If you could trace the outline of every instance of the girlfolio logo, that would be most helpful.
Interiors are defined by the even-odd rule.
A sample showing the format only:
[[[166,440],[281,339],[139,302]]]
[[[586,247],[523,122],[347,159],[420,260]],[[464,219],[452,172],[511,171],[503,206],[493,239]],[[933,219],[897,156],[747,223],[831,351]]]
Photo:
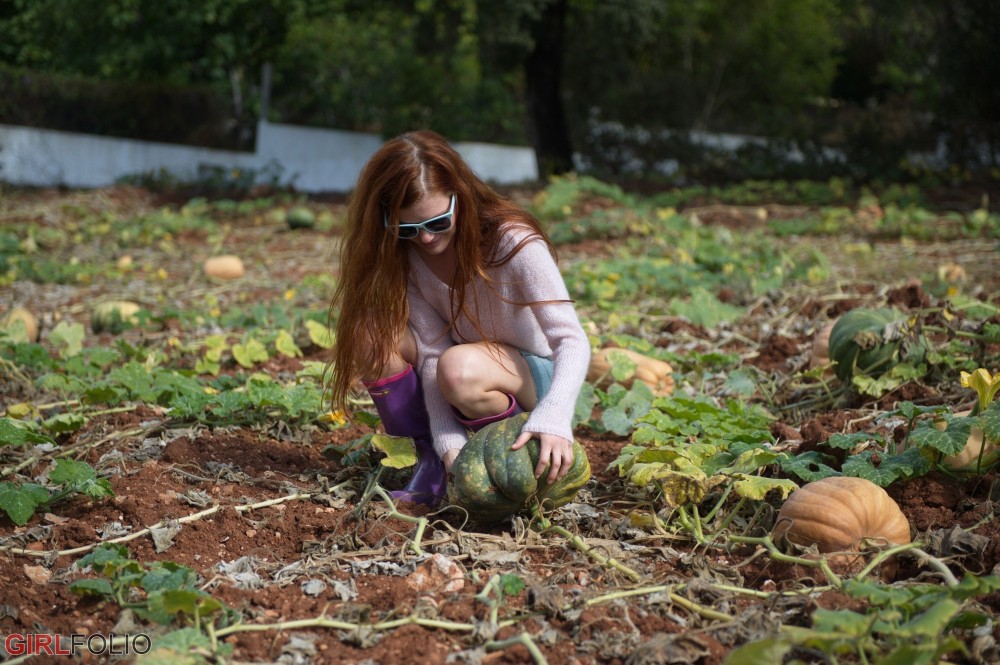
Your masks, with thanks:
[[[4,648],[9,656],[63,655],[70,656],[85,650],[94,655],[140,655],[149,652],[151,648],[151,639],[144,633],[119,635],[112,633],[106,635],[98,633],[89,635],[81,634],[60,635],[40,633],[14,633],[4,637]]]

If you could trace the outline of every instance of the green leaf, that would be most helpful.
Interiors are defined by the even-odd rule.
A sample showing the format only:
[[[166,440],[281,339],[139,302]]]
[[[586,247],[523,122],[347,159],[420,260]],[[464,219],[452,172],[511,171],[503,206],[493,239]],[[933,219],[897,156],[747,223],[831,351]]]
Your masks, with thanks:
[[[918,423],[909,436],[911,443],[922,448],[936,450],[947,456],[957,454],[963,450],[968,440],[973,423],[971,418],[953,417],[946,414],[944,417],[947,423],[947,428],[943,431],[934,426],[931,422],[925,421]]]
[[[582,424],[589,423],[597,400],[594,386],[588,383],[584,383],[578,395],[574,410],[572,422],[572,427],[574,428]]]
[[[88,422],[88,418],[81,414],[75,413],[63,413],[47,419],[42,423],[45,430],[53,434],[56,434],[79,431]]]
[[[521,593],[525,587],[525,581],[518,575],[510,573],[505,573],[500,576],[499,581],[499,588],[504,597],[510,597],[515,596]]]
[[[188,567],[169,561],[149,563],[149,571],[142,577],[141,584],[142,588],[148,592],[170,589],[192,588],[197,581],[197,573]]]
[[[89,596],[112,597],[114,594],[114,589],[110,581],[106,579],[96,579],[89,578],[76,580],[70,584],[68,588],[72,592],[82,596]]]
[[[329,349],[333,347],[334,343],[334,334],[327,326],[317,321],[308,318],[305,323],[308,333],[310,339],[315,345],[325,349]]]
[[[796,476],[806,482],[810,482],[831,476],[842,475],[824,462],[831,457],[822,455],[816,451],[809,451],[790,458],[785,458],[780,461],[781,469],[786,473]]]
[[[713,328],[722,322],[735,320],[744,313],[744,309],[721,302],[713,293],[700,285],[692,289],[688,301],[675,297],[670,300],[669,310],[672,314],[685,317],[696,325],[701,325],[707,328]]]
[[[379,433],[372,436],[371,443],[374,447],[384,453],[386,457],[381,460],[381,465],[397,469],[410,467],[415,465],[417,460],[413,438],[393,436]]]
[[[354,419],[360,423],[373,428],[377,427],[381,421],[377,414],[366,411],[356,411],[354,414]]]
[[[608,352],[607,358],[611,366],[611,375],[615,382],[622,383],[634,375],[638,366],[636,362],[629,357],[625,352],[619,349],[615,349]]]
[[[79,323],[69,323],[65,320],[59,322],[50,333],[48,339],[51,344],[56,347],[58,355],[64,359],[73,357],[79,354],[82,350],[83,341],[86,335],[84,326]]]
[[[786,638],[780,637],[768,637],[753,643],[746,644],[731,651],[725,661],[726,665],[756,665],[782,663],[784,658],[794,646],[792,642]]]
[[[627,435],[631,429],[632,422],[624,408],[617,406],[606,408],[602,414],[601,423],[606,430],[622,436]]]
[[[757,389],[757,385],[753,377],[749,371],[741,369],[733,372],[729,374],[724,386],[724,390],[729,393],[732,393],[748,397],[754,394]]]
[[[884,488],[901,478],[908,478],[926,472],[930,467],[914,447],[899,455],[883,455],[872,450],[866,450],[858,454],[848,457],[843,464],[842,469],[844,475],[864,478]]]
[[[275,340],[275,349],[281,354],[287,357],[303,357],[303,352],[296,344],[293,337],[288,331],[283,329],[279,331]]]
[[[865,432],[855,432],[857,433],[847,434],[838,433],[832,434],[826,444],[829,447],[838,449],[851,450],[863,443],[874,440],[881,442],[885,441],[881,436]]]
[[[55,440],[50,437],[36,432],[29,429],[27,424],[21,422],[7,417],[0,417],[0,446],[19,446],[27,444],[55,444]]]
[[[147,598],[151,607],[155,604],[160,606],[166,612],[172,615],[180,613],[190,616],[198,615],[203,616],[220,611],[225,607],[222,603],[203,591],[196,589],[165,589],[150,593]]]
[[[209,638],[204,632],[193,627],[186,627],[153,638],[153,647],[147,654],[139,655],[136,660],[137,665],[206,665],[209,661],[201,654],[216,654],[225,656],[231,653],[234,645],[221,643],[213,645]]]
[[[241,366],[247,369],[252,369],[257,363],[266,362],[270,357],[264,345],[255,338],[250,338],[243,344],[237,344],[233,345],[231,350],[234,358]]]
[[[816,631],[841,634],[846,639],[857,639],[866,637],[870,630],[874,618],[848,610],[828,610],[818,607],[813,613],[813,626]]]
[[[50,481],[82,493],[92,498],[100,498],[115,495],[109,481],[97,477],[96,472],[90,465],[85,462],[66,459],[58,459],[55,467],[49,474]]]
[[[62,485],[68,485],[81,484],[97,476],[96,472],[90,465],[85,462],[61,458],[56,461],[55,468],[50,472],[49,477],[50,481]]]
[[[751,448],[743,451],[725,467],[717,470],[710,473],[735,474],[751,474],[775,462],[780,456],[779,454],[762,448]],[[708,468],[705,473],[709,473]]]
[[[987,441],[991,441],[1000,443],[1000,401],[994,401],[986,410],[979,414],[978,419],[979,425],[983,431]]]
[[[897,628],[896,634],[904,637],[922,639],[934,639],[943,633],[952,619],[961,609],[961,604],[951,599],[942,599],[927,610]]]
[[[45,488],[33,483],[25,483],[19,486],[9,482],[0,482],[0,509],[4,510],[12,521],[18,526],[22,526],[30,520],[38,506],[43,505],[48,502],[50,495]]]
[[[91,552],[78,560],[75,565],[80,568],[90,567],[96,571],[107,576],[111,572],[105,572],[111,569],[116,569],[125,564],[135,563],[130,557],[130,550],[123,545],[105,543],[99,546]]]
[[[199,374],[210,374],[216,377],[221,369],[221,363],[217,361],[213,361],[206,358],[199,358],[195,364],[195,372]]]

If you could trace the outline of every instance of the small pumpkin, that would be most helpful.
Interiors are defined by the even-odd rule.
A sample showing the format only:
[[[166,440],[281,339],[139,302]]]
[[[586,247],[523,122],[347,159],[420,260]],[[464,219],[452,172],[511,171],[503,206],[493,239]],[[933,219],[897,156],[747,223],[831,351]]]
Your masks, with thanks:
[[[108,301],[96,305],[91,312],[91,329],[95,333],[109,332],[116,335],[126,327],[138,324],[139,320],[137,314],[141,308],[137,303],[129,301]]]
[[[16,341],[21,342],[36,342],[39,337],[39,328],[37,320],[31,311],[22,307],[14,307],[5,318],[1,327]]]
[[[590,465],[584,450],[578,442],[573,443],[574,460],[569,472],[561,479],[549,484],[544,473],[541,478],[535,478],[534,473],[540,455],[540,442],[534,438],[518,450],[511,450],[529,417],[526,412],[486,426],[471,437],[461,450],[451,469],[452,478],[447,490],[450,502],[467,510],[471,519],[481,522],[495,522],[527,510],[537,501],[545,508],[555,508],[570,502],[591,477]]]
[[[878,539],[895,544],[911,543],[910,527],[907,519],[896,503],[883,488],[863,478],[835,476],[808,483],[791,493],[780,509],[772,534],[775,543],[785,542],[807,547],[816,545],[820,553],[856,551],[864,538]]]
[[[994,442],[986,442],[984,451],[984,431],[977,427],[972,427],[966,446],[958,454],[943,457],[940,464],[950,470],[961,473],[984,473],[1000,463],[1000,448]],[[948,426],[944,419],[934,422],[935,427],[943,431]],[[968,417],[971,413],[970,409],[953,414],[957,417]],[[982,450],[982,458],[979,457]]]
[[[244,276],[245,272],[244,264],[238,256],[232,255],[222,255],[208,258],[203,265],[203,272],[210,277],[227,280],[232,279],[236,279]]]
[[[838,319],[833,319],[824,325],[816,334],[813,340],[809,368],[825,367],[829,366],[831,362],[830,355],[830,337],[833,329]]]
[[[613,370],[616,358],[628,360],[636,364],[634,374],[618,382],[629,389],[636,380],[643,382],[658,396],[667,396],[673,393],[675,386],[672,366],[667,362],[627,349],[609,347],[600,349],[592,354],[587,375],[588,381],[601,387],[606,387],[614,381]]]
[[[289,209],[285,212],[285,220],[290,229],[294,229],[313,228],[316,224],[316,217],[312,210],[304,206],[296,206]]]
[[[836,377],[848,384],[854,375],[879,376],[912,354],[922,356],[924,345],[907,323],[907,314],[893,308],[874,309],[858,308],[849,311],[839,317],[831,330],[829,342],[829,357],[835,364]]]

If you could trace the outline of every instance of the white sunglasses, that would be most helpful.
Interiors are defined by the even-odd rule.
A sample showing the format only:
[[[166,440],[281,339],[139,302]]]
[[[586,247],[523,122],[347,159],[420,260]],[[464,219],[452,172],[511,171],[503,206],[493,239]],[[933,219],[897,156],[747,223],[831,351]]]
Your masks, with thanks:
[[[439,234],[447,231],[452,227],[456,196],[452,193],[449,210],[446,212],[418,223],[402,223],[398,225],[398,237],[401,239],[412,239],[416,238],[421,230],[426,231],[432,234]],[[383,211],[384,227],[388,229],[390,225],[388,219],[387,212]]]

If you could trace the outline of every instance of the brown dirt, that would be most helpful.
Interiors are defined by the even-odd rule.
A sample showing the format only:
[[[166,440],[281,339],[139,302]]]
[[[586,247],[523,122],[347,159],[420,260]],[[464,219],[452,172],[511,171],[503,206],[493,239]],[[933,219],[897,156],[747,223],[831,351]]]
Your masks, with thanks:
[[[711,582],[726,582],[764,593],[824,583],[817,570],[775,562],[750,548],[706,551],[679,533],[637,528],[656,501],[630,490],[611,464],[630,439],[581,427],[576,433],[592,465],[592,479],[573,504],[552,515],[554,522],[643,575],[639,583],[583,554],[556,533],[539,533],[525,518],[493,526],[467,525],[456,510],[401,506],[405,513],[429,519],[421,541],[426,555],[442,554],[460,568],[461,589],[450,588],[443,579],[420,588],[415,570],[427,559],[409,550],[415,524],[389,515],[379,500],[357,507],[366,476],[357,468],[343,468],[322,453],[328,445],[350,442],[366,432],[364,426],[291,428],[277,421],[266,426],[172,429],[169,416],[142,404],[132,410],[93,418],[86,427],[59,442],[64,449],[75,447],[112,482],[115,498],[95,501],[77,497],[19,527],[0,516],[0,632],[110,633],[125,615],[118,603],[78,596],[67,589],[70,581],[93,576],[72,564],[105,537],[142,533],[123,543],[137,562],[171,561],[194,569],[201,587],[241,615],[245,623],[272,624],[271,630],[228,635],[234,662],[308,662],[316,665],[472,662],[495,665],[531,662],[529,651],[519,644],[488,651],[485,645],[529,633],[550,665],[688,662],[721,665],[732,648],[764,633],[775,600],[719,591]],[[333,233],[295,233],[257,218],[231,221],[235,230],[224,235],[220,250],[243,255],[249,276],[237,284],[207,285],[196,276],[206,254],[204,234],[187,233],[172,239],[178,249],[166,265],[141,261],[131,279],[154,281],[159,267],[189,280],[170,296],[180,302],[212,294],[221,309],[287,299],[290,285],[331,272]],[[1000,561],[1000,521],[993,519],[996,474],[974,480],[934,475],[894,484],[889,490],[910,521],[916,539],[958,526],[986,539],[980,551],[956,553],[949,566],[989,574]],[[867,428],[873,405],[861,403],[819,412],[780,412],[771,429],[779,445],[801,451],[818,449],[832,434]],[[61,201],[67,209],[123,214],[154,210],[158,202],[140,189],[115,187],[93,195],[42,191],[26,194],[12,222],[49,222],[45,208]],[[813,325],[730,342],[730,347],[762,372],[785,376],[803,365]],[[804,295],[796,311],[815,325],[865,302],[876,288],[860,283],[855,290],[828,300]],[[64,319],[88,323],[83,303],[101,291],[97,286],[40,293],[38,303]],[[787,622],[805,626],[815,608],[865,610],[864,602],[827,590],[783,609]],[[489,605],[476,597],[495,574],[520,575],[527,587],[500,605],[501,628],[489,625]],[[713,350],[714,333],[674,316],[658,319],[660,347],[681,336],[699,351]],[[319,618],[360,625],[418,616],[425,625],[403,624],[378,632],[325,627],[276,629],[274,623]],[[947,397],[933,386],[907,384],[879,400],[873,407],[890,410],[902,400],[939,404]],[[305,359],[273,358],[257,370],[291,378],[306,360],[326,360],[325,351],[304,344]],[[926,307],[932,299],[920,284],[906,281],[888,293],[888,301],[903,307]],[[116,339],[134,345],[161,343],[181,330],[177,321],[165,321],[162,330],[128,331]],[[704,220],[742,230],[760,225],[750,210],[708,211]],[[167,548],[159,550],[144,527],[185,519]],[[11,381],[0,389],[0,405],[33,400],[35,387]],[[906,581],[929,573],[916,559],[904,559],[893,578]],[[733,622],[711,621],[692,612],[693,603],[730,612]],[[589,241],[570,248],[569,254],[604,256],[609,244]],[[162,425],[142,435],[107,438],[153,421]],[[774,512],[764,511],[753,535],[767,533]],[[313,202],[316,208],[342,213],[343,201]],[[402,482],[405,472],[385,475],[387,486]],[[116,338],[106,334],[87,342],[114,345]],[[40,657],[31,663],[58,663],[67,659]],[[220,374],[236,375],[241,369],[230,363]],[[983,602],[1000,609],[1000,593]],[[249,510],[245,506],[273,500],[277,503]],[[669,584],[687,604],[663,591]],[[31,470],[37,475],[48,466],[44,460]],[[57,319],[51,316],[42,322],[49,331]],[[635,595],[607,600],[622,590]]]

